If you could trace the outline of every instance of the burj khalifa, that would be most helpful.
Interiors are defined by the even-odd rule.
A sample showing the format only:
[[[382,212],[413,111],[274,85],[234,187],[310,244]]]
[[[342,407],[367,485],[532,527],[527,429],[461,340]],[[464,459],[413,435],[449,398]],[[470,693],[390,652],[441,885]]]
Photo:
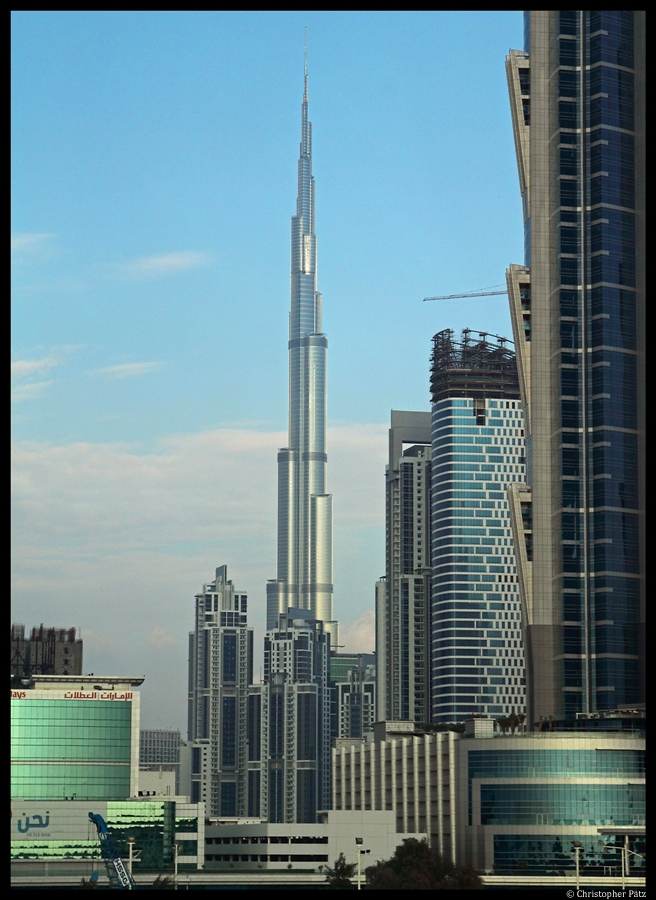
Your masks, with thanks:
[[[306,61],[301,116],[301,135],[296,213],[291,219],[291,301],[289,319],[289,403],[288,446],[278,451],[278,503],[277,578],[267,583],[267,629],[276,628],[279,615],[291,607],[309,611],[314,619],[320,620],[336,643],[336,625],[333,621],[332,546],[332,495],[326,493],[327,456],[326,451],[326,373],[327,339],[322,330],[322,296],[317,290],[317,240],[315,232],[315,183],[312,174],[312,127],[308,119],[308,78]]]

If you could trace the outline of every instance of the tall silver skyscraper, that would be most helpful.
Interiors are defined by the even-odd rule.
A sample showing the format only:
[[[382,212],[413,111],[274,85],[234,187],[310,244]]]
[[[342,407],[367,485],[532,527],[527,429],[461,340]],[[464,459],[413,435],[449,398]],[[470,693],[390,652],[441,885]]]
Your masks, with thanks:
[[[332,496],[325,493],[327,461],[325,440],[326,426],[326,371],[327,337],[322,333],[321,314],[322,298],[316,287],[317,241],[315,233],[315,187],[312,172],[311,124],[308,120],[308,78],[306,64],[305,68],[296,216],[292,217],[291,242],[291,305],[289,321],[289,407],[288,446],[278,451],[278,523],[277,578],[267,583],[267,629],[277,627],[279,615],[294,607],[310,611],[314,619],[324,622],[336,642],[335,626],[329,626],[333,616],[332,553]]]

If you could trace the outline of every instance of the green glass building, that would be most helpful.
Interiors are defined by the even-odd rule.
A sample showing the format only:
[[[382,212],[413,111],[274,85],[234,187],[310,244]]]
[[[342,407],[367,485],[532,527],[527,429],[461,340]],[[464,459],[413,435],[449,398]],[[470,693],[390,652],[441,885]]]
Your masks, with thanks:
[[[142,683],[143,678],[116,678],[35,676],[29,685],[11,689],[11,797],[23,800],[124,800],[137,794],[139,754],[139,692],[132,689]]]

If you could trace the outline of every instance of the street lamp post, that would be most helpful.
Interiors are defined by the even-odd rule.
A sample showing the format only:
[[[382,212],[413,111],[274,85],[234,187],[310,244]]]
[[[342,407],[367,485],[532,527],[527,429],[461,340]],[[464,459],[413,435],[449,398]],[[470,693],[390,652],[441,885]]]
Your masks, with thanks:
[[[133,862],[138,862],[142,850],[135,850],[134,846],[135,842],[135,837],[131,834],[127,839],[129,852],[128,865],[128,870],[131,878],[133,874]],[[132,889],[131,885],[129,889]]]
[[[643,854],[636,853],[635,851],[630,850],[628,846],[629,836],[625,834],[625,841],[621,848],[622,864],[622,888],[625,889],[626,878],[629,878],[629,854],[642,858]]]
[[[363,838],[359,837],[355,838],[357,857],[357,889],[361,891],[361,856],[370,852],[370,849],[362,849],[363,842]]]
[[[613,845],[608,845],[601,841],[597,842],[605,849],[619,850],[621,857],[621,869],[622,889],[624,890],[626,886],[626,878],[629,877],[629,854],[641,858],[645,855],[636,852],[629,849],[628,844],[629,836],[625,835],[624,843],[618,847]]]
[[[174,890],[178,889],[177,883],[178,867],[178,858],[180,846],[178,842],[174,842],[173,846],[174,854]]]
[[[575,840],[572,844],[572,848],[575,854],[576,876],[576,887],[578,892],[580,885],[580,853],[582,848],[582,844]]]

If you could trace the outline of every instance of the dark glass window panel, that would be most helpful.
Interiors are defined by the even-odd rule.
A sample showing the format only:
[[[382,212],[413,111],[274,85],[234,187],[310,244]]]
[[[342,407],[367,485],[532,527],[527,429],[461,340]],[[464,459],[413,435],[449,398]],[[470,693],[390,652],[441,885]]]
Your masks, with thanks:
[[[519,68],[518,71],[521,93],[524,94],[530,94],[530,68]]]
[[[574,72],[564,71],[559,71],[559,94],[563,97],[577,97],[578,91],[578,74]]]
[[[617,400],[605,398],[594,398],[592,402],[592,425],[596,427],[605,425],[633,429],[637,428],[637,415],[634,395],[627,398],[626,405],[618,406]]]
[[[583,571],[583,560],[581,550],[578,546],[565,545],[563,548],[563,556],[562,560],[563,566],[563,572],[572,573]]]
[[[593,127],[602,125],[617,127],[632,131],[634,127],[634,94],[633,73],[603,66],[591,73],[590,88],[589,126]],[[602,96],[593,96],[600,92]]]
[[[566,348],[578,348],[580,345],[580,330],[578,324],[573,322],[567,322],[561,321],[560,325],[561,341],[561,347]],[[563,357],[563,362],[567,362],[566,361]],[[573,362],[577,362],[575,358]]]
[[[232,783],[221,783],[220,804],[220,812],[221,816],[235,817],[237,813],[236,808],[236,784]]]
[[[560,38],[559,43],[559,59],[560,65],[567,66],[578,66],[578,43],[574,40]]]
[[[577,182],[572,180],[560,180],[560,202],[561,206],[570,207],[576,207],[579,205],[578,200],[578,191]]]
[[[561,258],[560,262],[561,276],[561,283],[569,285],[574,284],[578,284],[580,280],[579,273],[579,264],[578,259]]]
[[[579,541],[582,530],[582,522],[580,513],[568,513],[564,512],[561,514],[562,540],[570,540]]]
[[[565,626],[563,629],[563,649],[565,654],[575,655],[579,655],[583,653],[583,632],[581,627],[571,626]]]
[[[638,563],[638,536],[637,515],[628,513],[616,513],[612,511],[606,511],[603,515],[608,522],[616,527],[612,537],[605,539],[609,542],[594,544],[594,567],[596,571],[607,571],[629,573],[635,573],[639,572]],[[598,530],[595,526],[595,536]]]
[[[612,685],[616,688],[612,693],[613,702],[608,706],[612,707],[627,703],[636,703],[639,697],[638,666],[637,660],[616,657],[612,658],[602,656],[596,658],[596,683],[601,687]]]
[[[578,16],[576,11],[570,10],[561,10],[559,13],[559,33],[562,35],[569,35],[576,36],[578,33]]]
[[[640,619],[640,585],[637,579],[613,575],[597,575],[595,581],[595,617],[596,621],[611,620],[616,623],[631,623],[635,625]]]
[[[580,473],[580,461],[579,452],[577,449],[566,447],[562,447],[562,474],[569,476],[578,476]]]
[[[583,684],[583,664],[581,660],[571,659],[563,659],[563,669],[564,685],[567,687],[581,687]]]
[[[578,396],[579,391],[578,378],[578,373],[576,370],[563,368],[561,371],[561,394],[567,396]]]
[[[590,13],[590,63],[602,61],[630,68],[634,66],[633,45],[634,26],[633,21],[633,11],[615,10],[604,10]],[[594,34],[601,30],[605,30],[607,34]]]
[[[562,128],[573,129],[578,127],[578,107],[576,103],[577,102],[561,100],[558,104],[559,114],[559,126]],[[615,124],[613,123],[605,123],[608,124]]]
[[[562,481],[562,504],[564,508],[576,508],[580,507],[580,485],[578,481]]]
[[[595,476],[607,476],[603,478],[596,477],[594,485],[595,506],[611,506],[630,509],[637,509],[638,497],[637,472],[637,435],[613,431],[609,431],[595,437],[605,439],[592,449],[593,471]]]
[[[222,635],[223,665],[223,683],[235,683],[237,670],[237,634],[226,633]]]
[[[575,149],[565,148],[560,147],[560,174],[565,175],[577,175],[577,153]]]
[[[616,654],[637,656],[638,652],[637,632],[634,625],[621,625],[613,623],[612,625],[596,625],[595,630],[595,653],[600,654]]]
[[[636,343],[636,325],[635,294],[631,291],[605,286],[599,286],[591,289],[591,311],[593,316],[604,316],[593,319],[591,327],[591,346],[603,345],[608,346],[617,346],[629,349],[635,349]]]
[[[222,734],[222,765],[226,767],[234,767],[236,763],[236,733],[237,729],[236,708],[236,697],[223,697],[222,708],[221,730]]]
[[[560,312],[562,316],[577,316],[578,314],[580,301],[580,294],[578,291],[568,290],[560,290]]]
[[[636,428],[636,397],[637,387],[636,358],[632,355],[603,351],[603,355],[608,365],[594,366],[592,372],[593,411],[595,403],[601,403],[603,410],[609,414],[609,420],[605,422],[593,422],[593,424],[605,424],[630,428]],[[593,356],[593,363],[597,355],[602,355],[599,350]]]
[[[562,595],[563,601],[563,620],[573,622],[582,621],[583,617],[581,593],[574,594],[569,592]],[[575,580],[564,577],[563,582],[571,582]]]
[[[575,227],[560,227],[560,249],[561,253],[572,254],[576,254],[578,251],[578,229]]]

